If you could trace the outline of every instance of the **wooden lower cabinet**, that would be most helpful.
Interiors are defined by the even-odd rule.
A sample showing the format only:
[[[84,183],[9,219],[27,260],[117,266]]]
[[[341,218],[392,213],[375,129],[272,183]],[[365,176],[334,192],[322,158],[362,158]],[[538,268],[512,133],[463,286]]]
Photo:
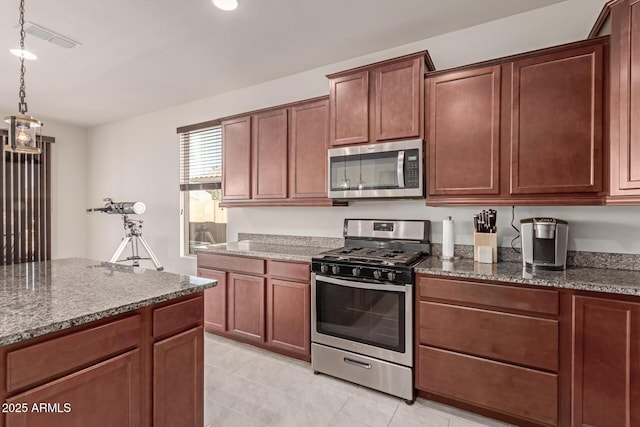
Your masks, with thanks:
[[[110,427],[168,426],[199,427],[203,426],[204,402],[204,369],[203,294],[192,295],[142,308],[114,319],[105,319],[0,348],[0,402],[6,403],[0,416],[0,427],[82,427],[94,425]]]
[[[153,427],[191,426],[196,427],[203,425],[203,410],[204,388],[203,374],[204,368],[204,331],[202,327],[198,327],[155,343],[153,347],[153,391]]]
[[[417,277],[418,291],[416,306],[416,388],[431,397],[444,399],[451,404],[457,404],[493,417],[500,417],[515,425],[557,426],[565,422],[560,408],[563,403],[560,393],[565,380],[561,375],[561,337],[560,294],[555,290],[542,290],[502,284],[420,275]]]
[[[81,427],[89,425],[98,425],[108,427],[140,426],[142,417],[140,351],[136,349],[85,369],[17,395],[5,401],[9,404],[26,405],[27,412],[10,412],[6,414],[6,427],[49,427],[54,426]]]
[[[640,304],[599,298],[575,296],[573,318],[574,338],[572,359],[573,373],[573,396],[572,400],[573,426],[593,426],[597,427],[620,426],[628,427],[640,425],[640,346]]]
[[[206,253],[198,253],[198,276],[218,279],[218,287],[205,291],[205,330],[306,360],[310,360],[310,314],[311,306],[310,263],[304,262],[288,261]]]
[[[216,287],[205,290],[204,295],[204,324],[206,329],[211,331],[226,332],[228,328],[227,325],[227,306],[226,302],[227,298],[227,285],[226,280],[227,273],[223,271],[210,270],[204,269],[198,269],[198,276],[217,280],[218,283]]]
[[[422,301],[420,305],[420,342],[455,351],[460,351],[509,363],[553,371],[558,371],[558,321],[508,313]]]
[[[301,283],[270,278],[267,290],[267,300],[268,310],[271,314],[268,318],[268,343],[272,346],[299,353],[306,354],[310,353],[310,287],[308,283]]]
[[[523,419],[549,425],[557,425],[558,401],[558,375],[485,359],[420,345],[417,362],[425,369],[420,369],[417,384],[421,389],[468,403]]]
[[[241,274],[230,273],[228,276],[228,315],[229,329],[230,333],[241,336],[243,338],[261,342],[265,342],[265,278],[245,275]]]

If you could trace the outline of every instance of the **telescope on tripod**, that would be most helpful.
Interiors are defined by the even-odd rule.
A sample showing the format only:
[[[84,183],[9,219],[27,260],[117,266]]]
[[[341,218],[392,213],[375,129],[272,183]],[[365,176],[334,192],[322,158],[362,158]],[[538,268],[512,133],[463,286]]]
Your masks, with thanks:
[[[164,269],[160,264],[147,241],[142,235],[142,220],[134,219],[129,218],[129,215],[142,215],[146,210],[146,205],[142,202],[115,202],[110,198],[104,198],[105,206],[97,208],[88,208],[86,212],[93,212],[97,211],[109,214],[120,214],[123,220],[123,224],[126,234],[110,260],[111,263],[132,261],[132,266],[139,267],[139,260],[151,260],[158,271],[162,271]],[[131,244],[131,249],[132,255],[122,259],[119,259],[128,244]],[[149,256],[144,258],[139,256],[138,241],[142,244],[148,255]]]

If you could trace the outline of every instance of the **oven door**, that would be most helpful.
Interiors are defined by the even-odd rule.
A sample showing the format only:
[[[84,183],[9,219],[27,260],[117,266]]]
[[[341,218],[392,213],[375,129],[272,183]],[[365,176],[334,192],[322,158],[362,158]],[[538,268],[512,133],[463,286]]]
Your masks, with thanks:
[[[413,285],[401,286],[340,279],[313,273],[312,278],[312,301],[311,338],[313,342],[322,344],[404,365],[409,367],[413,367]]]

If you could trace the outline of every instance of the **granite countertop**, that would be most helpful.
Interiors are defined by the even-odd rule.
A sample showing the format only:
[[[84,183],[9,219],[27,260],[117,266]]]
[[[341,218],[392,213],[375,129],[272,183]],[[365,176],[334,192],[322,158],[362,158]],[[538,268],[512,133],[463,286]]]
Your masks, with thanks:
[[[147,269],[78,258],[71,258],[42,262],[9,265],[0,268],[0,347],[42,335],[194,293],[216,285],[214,280]]]
[[[600,268],[570,267],[563,271],[552,271],[523,269],[522,263],[512,262],[499,262],[495,264],[479,264],[468,258],[451,261],[446,261],[436,256],[431,256],[417,265],[415,270],[416,274],[425,274],[506,282],[510,283],[590,291],[625,295],[640,296],[640,271],[619,270]]]
[[[204,249],[199,249],[198,252],[227,254],[272,259],[295,261],[310,262],[312,257],[322,252],[329,250],[331,248],[321,247],[293,245],[273,244],[259,242],[243,241],[213,245],[209,245]]]

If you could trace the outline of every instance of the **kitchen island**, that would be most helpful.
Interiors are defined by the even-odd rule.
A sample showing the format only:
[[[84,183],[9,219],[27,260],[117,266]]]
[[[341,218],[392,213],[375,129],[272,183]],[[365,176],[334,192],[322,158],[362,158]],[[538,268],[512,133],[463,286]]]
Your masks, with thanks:
[[[0,268],[0,395],[2,402],[0,426],[82,426],[87,425],[140,426],[203,425],[203,290],[216,285],[215,280],[187,276],[78,258],[13,265]]]

